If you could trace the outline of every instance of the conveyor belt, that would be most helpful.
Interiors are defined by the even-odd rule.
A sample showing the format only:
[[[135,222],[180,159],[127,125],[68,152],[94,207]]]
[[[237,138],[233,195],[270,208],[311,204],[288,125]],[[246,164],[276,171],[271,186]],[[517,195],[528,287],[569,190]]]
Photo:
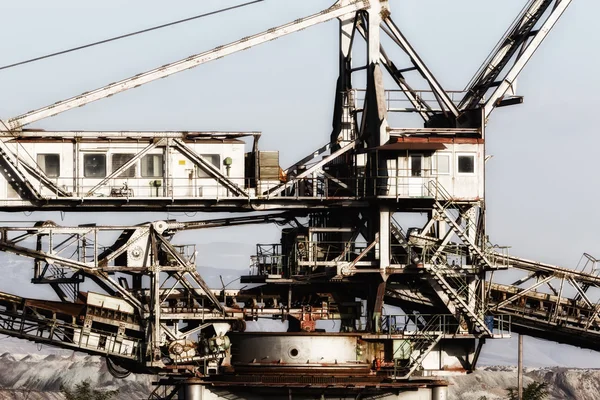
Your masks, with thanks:
[[[28,299],[0,292],[0,333],[18,338],[51,345],[62,348],[76,350],[91,354],[126,360],[139,360],[141,353],[141,339],[125,335],[121,332],[98,329],[92,325],[92,318],[86,318],[85,304],[66,304],[58,302]]]
[[[527,276],[511,285],[487,282],[486,287],[489,313],[511,315],[513,331],[548,340],[600,351],[600,321],[598,295],[593,290],[600,286],[600,278],[592,274],[511,256],[503,256],[496,253],[495,258],[504,260],[511,269],[527,271]]]

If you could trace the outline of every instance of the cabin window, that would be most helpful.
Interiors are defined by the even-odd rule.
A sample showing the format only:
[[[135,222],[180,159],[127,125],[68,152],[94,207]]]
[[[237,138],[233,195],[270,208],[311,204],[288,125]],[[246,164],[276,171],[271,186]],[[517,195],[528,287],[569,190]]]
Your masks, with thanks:
[[[37,163],[38,165],[46,175],[48,177],[52,178],[59,177],[60,173],[60,154],[37,154]]]
[[[206,161],[213,165],[217,170],[220,170],[220,155],[218,154],[201,154],[201,157]],[[197,176],[200,178],[209,178],[212,176],[202,169],[203,168],[198,167],[197,170]]]
[[[436,160],[436,164],[437,174],[446,175],[450,174],[450,155],[448,154],[437,154]]]
[[[142,177],[163,177],[163,154],[150,154],[143,157],[141,161],[141,173]]]
[[[132,159],[134,158],[134,154],[112,154],[112,170],[113,172],[120,168]],[[134,164],[122,172],[118,177],[121,178],[130,178],[135,177],[135,162]]]
[[[475,171],[475,156],[473,155],[458,155],[457,162],[458,160],[458,173],[465,174],[473,174]]]
[[[84,176],[87,178],[104,178],[106,175],[106,154],[84,154],[83,158],[84,168]]]
[[[410,158],[410,164],[411,170],[410,172],[412,177],[419,177],[423,175],[423,156],[421,155],[412,155]]]

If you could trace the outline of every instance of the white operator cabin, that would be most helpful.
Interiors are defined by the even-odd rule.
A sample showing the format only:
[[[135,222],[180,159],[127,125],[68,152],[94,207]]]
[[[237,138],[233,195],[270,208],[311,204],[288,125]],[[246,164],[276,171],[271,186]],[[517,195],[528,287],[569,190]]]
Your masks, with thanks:
[[[150,150],[132,165],[117,176],[102,183],[111,173],[121,167],[148,146],[147,141],[120,141],[84,140],[77,143],[70,141],[42,140],[22,141],[15,145],[15,151],[23,161],[39,167],[46,175],[57,186],[76,197],[83,197],[98,184],[103,183],[92,195],[98,197],[114,196],[121,197],[203,197],[215,198],[227,196],[227,190],[205,171],[194,164],[191,160],[175,149],[163,146]],[[244,174],[244,159],[245,143],[237,139],[205,139],[185,142],[187,146],[215,167],[223,175],[243,189],[245,183]],[[19,195],[2,174],[0,188],[0,198],[10,200],[20,199]],[[35,187],[44,197],[53,197],[53,193],[46,186]],[[165,177],[169,178],[165,186]]]
[[[441,197],[443,191],[443,195],[459,201],[476,201],[484,198],[484,165],[485,151],[483,139],[473,138],[451,138],[439,137],[421,138],[406,137],[380,147],[379,154],[387,160],[388,189],[387,196],[402,198],[425,197]]]
[[[9,142],[20,162],[41,170],[54,185],[75,198],[122,197],[131,198],[218,199],[235,196],[225,185],[179,150],[165,145],[146,150],[149,141],[86,139],[77,141],[37,138],[33,140],[14,140]],[[385,159],[387,170],[379,174],[377,196],[405,199],[412,198],[450,197],[454,200],[475,201],[484,198],[484,141],[478,138],[406,137],[376,148],[377,157]],[[244,141],[230,138],[224,139],[204,139],[186,140],[185,145],[197,155],[214,167],[218,173],[252,197],[268,196],[268,191],[286,179],[280,175],[278,152],[262,151],[246,155]],[[23,200],[10,182],[10,173],[0,174],[0,203],[9,204]],[[38,180],[32,179],[36,190],[45,198],[58,198],[58,194]],[[333,191],[306,193],[300,190],[298,197],[311,197],[336,196]],[[113,173],[144,151],[130,167],[111,177]],[[357,155],[357,166],[366,165],[365,153]],[[363,192],[367,196],[373,196],[376,192]],[[357,191],[361,181],[355,179]]]

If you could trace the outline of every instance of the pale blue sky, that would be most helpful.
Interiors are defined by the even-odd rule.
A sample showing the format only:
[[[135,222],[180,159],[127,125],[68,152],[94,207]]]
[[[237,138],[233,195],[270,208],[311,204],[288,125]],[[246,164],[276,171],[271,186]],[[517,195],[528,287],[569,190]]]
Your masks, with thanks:
[[[495,156],[487,165],[488,234],[495,243],[512,246],[512,254],[573,268],[584,250],[600,258],[600,208],[594,204],[600,193],[596,175],[600,139],[597,130],[596,96],[600,87],[597,18],[600,13],[600,1],[575,0],[519,79],[518,93],[525,96],[525,104],[493,112],[487,132],[487,152]],[[337,24],[333,21],[171,77],[35,124],[44,129],[167,130],[262,130],[261,149],[281,151],[281,163],[285,166],[328,141],[337,68]],[[268,0],[258,5],[9,70],[0,71],[0,118],[7,118],[214,47],[318,11],[330,5],[328,0]],[[235,1],[205,1],[107,0],[100,2],[72,0],[32,0],[16,2],[0,1],[3,22],[0,26],[0,65],[10,63],[239,3]],[[446,89],[462,89],[522,6],[525,0],[391,0],[392,16]],[[255,236],[249,227],[228,232],[228,239],[252,244]],[[166,217],[162,215],[128,216],[130,223]],[[94,220],[96,216],[68,215],[66,221]],[[277,231],[264,232],[265,241],[276,240]],[[212,240],[208,234],[197,234],[197,241]]]

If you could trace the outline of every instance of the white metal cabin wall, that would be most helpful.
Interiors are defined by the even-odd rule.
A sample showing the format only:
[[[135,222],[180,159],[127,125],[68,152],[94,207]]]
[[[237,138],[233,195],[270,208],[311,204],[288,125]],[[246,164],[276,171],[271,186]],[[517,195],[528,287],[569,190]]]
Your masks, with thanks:
[[[484,197],[484,144],[450,143],[445,145],[446,149],[434,152],[426,151],[421,152],[415,151],[405,152],[396,159],[387,160],[388,177],[388,196],[404,198],[409,197],[426,197],[431,194],[427,191],[429,181],[436,181],[457,200],[476,200]],[[458,155],[473,155],[475,160],[474,174],[458,173]],[[423,156],[422,172],[420,177],[411,177],[411,170],[410,157],[419,155]],[[438,155],[449,155],[449,169],[447,173],[440,173],[438,164]]]
[[[48,178],[58,186],[70,192],[73,190],[73,174],[74,164],[73,145],[68,142],[63,142],[49,143],[41,142],[39,143],[22,143],[19,145],[13,145],[14,152],[25,162],[32,166],[37,165],[37,158],[38,154],[59,154],[59,176]],[[12,189],[3,175],[2,178],[2,187],[5,193],[2,193],[2,198],[8,198],[8,200],[21,200],[17,197],[7,196],[6,192],[10,193]],[[38,184],[34,188],[44,196],[50,197],[57,195],[49,189]]]
[[[106,177],[112,173],[112,156],[115,154],[134,154],[145,148],[149,144],[141,143],[80,143],[78,156],[79,168],[77,172],[77,176],[79,195],[83,196],[96,185],[101,182],[104,178],[93,178],[85,177],[84,155],[89,154],[102,154],[106,155]],[[135,164],[135,172],[134,177],[118,177],[110,180],[95,192],[94,196],[109,196],[112,188],[118,188],[123,187],[125,183],[132,190],[135,196],[147,197],[152,196],[152,191],[149,182],[157,179],[162,180],[162,177],[155,177],[147,178],[141,177],[141,165],[139,161]],[[163,149],[157,148],[147,154],[163,154]]]
[[[451,171],[452,183],[449,189],[441,180],[440,183],[451,193],[455,199],[462,200],[475,200],[483,198],[484,194],[484,144],[467,144],[459,143],[453,145],[453,157],[451,161]],[[475,166],[473,174],[464,174],[458,172],[458,157],[461,155],[475,155]]]
[[[190,146],[198,155],[217,154],[220,156],[218,169],[225,176],[229,175],[230,180],[242,188],[246,187],[244,179],[245,175],[245,144],[241,142],[239,143],[206,143],[196,142]],[[196,178],[196,185],[195,197],[224,197],[228,195],[226,188],[219,185],[215,179],[209,178]],[[224,160],[229,157],[232,161],[228,173],[227,168],[224,164]],[[184,157],[178,153],[177,158],[171,165],[177,165]],[[179,177],[174,176],[175,180]],[[187,163],[192,163],[188,160]]]
[[[19,157],[30,165],[36,166],[38,154],[58,154],[60,162],[58,177],[49,177],[56,185],[75,196],[83,196],[105,178],[85,178],[84,173],[84,154],[102,154],[106,156],[106,177],[112,172],[112,155],[117,154],[135,154],[148,146],[146,142],[123,143],[113,142],[100,143],[96,142],[80,143],[78,154],[75,154],[75,144],[71,142],[22,142],[18,145],[12,144],[13,150]],[[168,191],[167,195],[179,197],[214,197],[227,195],[226,189],[221,187],[217,190],[217,181],[211,178],[199,178],[193,163],[172,148],[169,153],[169,165],[168,172],[174,191]],[[225,177],[229,174],[223,160],[229,157],[232,161],[229,170],[230,179],[241,187],[244,188],[244,150],[245,146],[244,142],[226,143],[210,143],[195,142],[187,144],[199,154],[219,154],[218,168]],[[163,196],[164,176],[150,177],[142,177],[141,159],[135,163],[135,177],[120,177],[112,179],[96,191],[95,196],[110,196],[112,188],[121,188],[126,183],[136,197],[148,197]],[[21,201],[4,176],[0,176],[0,198],[10,202]],[[55,197],[56,193],[36,183],[36,189],[45,197]],[[164,148],[156,148],[147,153],[164,155]],[[161,188],[152,184],[157,180],[161,181]],[[76,163],[76,157],[78,162],[78,171]],[[190,172],[192,181],[190,185]]]

